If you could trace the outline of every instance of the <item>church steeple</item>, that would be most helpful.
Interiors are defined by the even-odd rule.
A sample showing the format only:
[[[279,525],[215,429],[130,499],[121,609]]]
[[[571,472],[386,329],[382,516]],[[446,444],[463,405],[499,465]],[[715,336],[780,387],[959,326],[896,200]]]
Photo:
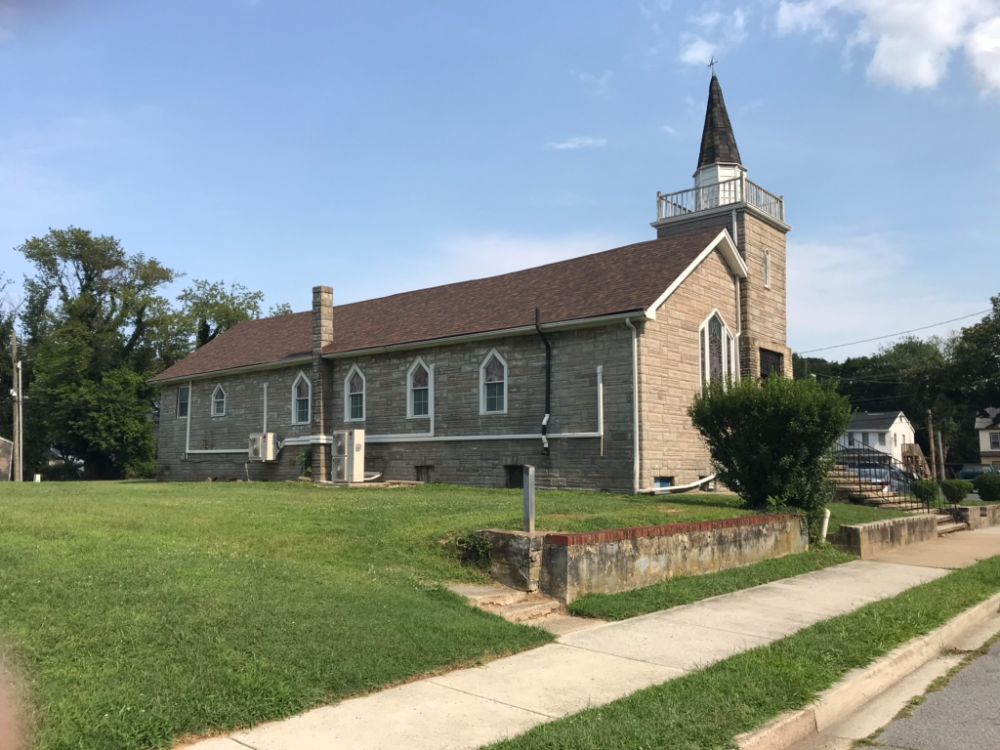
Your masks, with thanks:
[[[741,160],[720,84],[713,70],[711,79],[698,163],[698,170],[717,164],[742,166]]]

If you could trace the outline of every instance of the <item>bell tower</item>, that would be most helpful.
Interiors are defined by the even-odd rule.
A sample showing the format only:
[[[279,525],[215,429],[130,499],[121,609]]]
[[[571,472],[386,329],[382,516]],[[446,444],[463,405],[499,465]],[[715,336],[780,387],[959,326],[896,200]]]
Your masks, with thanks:
[[[751,181],[741,158],[719,81],[713,69],[693,189],[657,194],[657,218],[652,224],[659,238],[715,227],[728,230],[748,267],[748,276],[740,285],[740,328],[738,339],[741,377],[762,377],[778,374],[790,377],[792,372],[791,351],[787,345],[786,236],[790,228],[785,222],[784,197],[773,194]]]

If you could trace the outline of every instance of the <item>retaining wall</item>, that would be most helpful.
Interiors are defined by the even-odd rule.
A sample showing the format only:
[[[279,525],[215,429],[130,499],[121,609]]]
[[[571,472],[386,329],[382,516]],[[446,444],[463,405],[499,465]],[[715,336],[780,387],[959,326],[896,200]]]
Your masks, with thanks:
[[[984,505],[980,506],[959,506],[950,511],[957,522],[963,522],[967,524],[970,530],[992,526],[1000,525],[1000,505]]]
[[[883,550],[899,547],[936,538],[938,526],[936,514],[909,516],[855,525],[844,525],[830,540],[836,547],[865,559],[869,558]]]
[[[642,587],[680,575],[697,575],[745,565],[807,550],[808,539],[805,521],[799,517],[774,515],[746,517],[705,522],[582,533],[507,532],[494,530],[483,532],[491,542],[491,573],[500,583],[524,590],[539,590],[568,603],[588,593],[614,593]]]

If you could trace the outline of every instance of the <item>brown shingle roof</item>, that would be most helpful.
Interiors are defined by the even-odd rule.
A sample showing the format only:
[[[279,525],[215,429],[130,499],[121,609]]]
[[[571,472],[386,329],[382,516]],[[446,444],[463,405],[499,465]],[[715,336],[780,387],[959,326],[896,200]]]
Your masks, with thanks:
[[[440,286],[334,307],[334,342],[323,349],[328,354],[422,342],[449,337],[509,329],[533,325],[535,308],[539,307],[542,324],[643,310],[650,306],[719,234],[718,228],[693,232],[641,243],[498,276]],[[282,362],[310,355],[311,312],[305,312],[243,323],[226,332],[154,378],[158,381],[194,376],[227,369]]]

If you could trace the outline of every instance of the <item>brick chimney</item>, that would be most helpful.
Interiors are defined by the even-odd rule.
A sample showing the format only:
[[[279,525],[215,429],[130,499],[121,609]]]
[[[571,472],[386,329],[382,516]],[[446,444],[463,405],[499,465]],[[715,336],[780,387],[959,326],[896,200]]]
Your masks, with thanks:
[[[322,358],[323,347],[333,342],[333,288],[328,286],[314,286],[312,292],[312,414],[311,426],[313,435],[328,435],[332,426],[327,407],[331,402],[330,364]],[[328,481],[330,472],[329,446],[315,441],[312,445],[312,476],[314,481]]]

